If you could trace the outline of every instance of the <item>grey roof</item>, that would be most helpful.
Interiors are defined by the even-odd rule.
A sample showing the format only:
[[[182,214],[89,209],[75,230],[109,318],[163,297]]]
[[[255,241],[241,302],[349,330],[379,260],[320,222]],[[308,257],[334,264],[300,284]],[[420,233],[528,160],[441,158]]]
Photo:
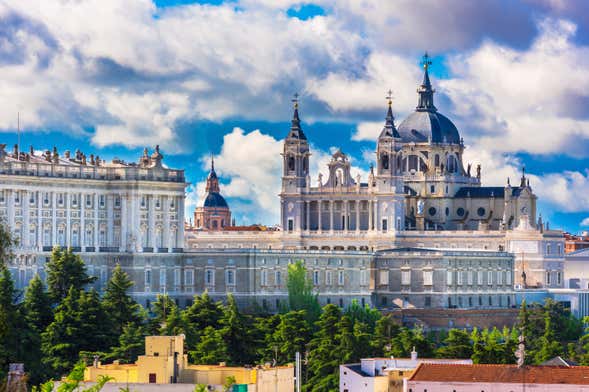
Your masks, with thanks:
[[[453,196],[458,198],[462,197],[481,198],[485,198],[494,197],[503,198],[505,194],[505,187],[463,187],[458,190],[458,192]],[[520,195],[522,188],[518,187],[514,187],[512,190],[512,195],[516,197]]]
[[[217,207],[228,208],[228,204],[227,203],[221,194],[216,192],[212,192],[208,193],[204,200],[203,207]]]
[[[564,359],[559,356],[557,356],[553,358],[541,363],[540,366],[565,366],[563,367],[579,366],[576,362]]]
[[[292,121],[291,122],[291,128],[287,137],[287,138],[303,140],[307,140],[306,136],[303,131],[300,125],[300,120],[298,112],[298,108],[296,105],[295,108]]]
[[[394,121],[394,116],[393,116],[391,104],[389,103],[388,109],[385,121],[385,125],[380,135],[379,134],[379,138],[385,137],[389,137],[400,138],[400,136],[395,126]]]
[[[398,127],[398,132],[403,142],[428,143],[439,143],[460,144],[460,136],[456,127],[448,118],[436,111],[417,110],[408,116]]]

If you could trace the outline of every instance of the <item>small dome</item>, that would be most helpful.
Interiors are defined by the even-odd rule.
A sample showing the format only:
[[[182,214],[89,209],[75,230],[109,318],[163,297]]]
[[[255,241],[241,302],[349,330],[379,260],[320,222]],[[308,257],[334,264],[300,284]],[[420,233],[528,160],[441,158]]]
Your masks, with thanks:
[[[227,208],[228,208],[228,204],[227,203],[221,194],[217,192],[211,192],[206,195],[206,196],[203,203],[203,207]]]
[[[411,142],[420,143],[428,142],[435,143],[439,143],[460,144],[460,136],[456,127],[448,118],[436,111],[422,111],[418,110],[411,114],[399,125],[398,130],[403,143],[407,143]]]

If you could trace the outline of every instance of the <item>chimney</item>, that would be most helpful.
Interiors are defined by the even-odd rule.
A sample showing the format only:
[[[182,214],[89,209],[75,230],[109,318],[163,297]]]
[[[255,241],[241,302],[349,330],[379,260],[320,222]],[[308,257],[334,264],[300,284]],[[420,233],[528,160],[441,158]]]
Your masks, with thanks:
[[[415,352],[415,347],[414,345],[413,350],[411,353],[411,360],[413,361],[417,361],[418,357],[418,355],[416,351]]]

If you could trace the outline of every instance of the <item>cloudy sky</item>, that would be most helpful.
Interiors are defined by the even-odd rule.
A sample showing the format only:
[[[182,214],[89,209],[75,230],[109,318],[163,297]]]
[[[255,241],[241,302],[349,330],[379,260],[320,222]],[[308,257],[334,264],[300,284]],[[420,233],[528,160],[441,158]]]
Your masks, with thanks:
[[[419,63],[424,50],[433,56],[432,77],[436,90],[436,107],[455,122],[467,146],[465,161],[481,165],[484,185],[504,185],[508,176],[515,180],[525,165],[539,199],[540,212],[553,226],[576,232],[589,228],[589,2],[556,0],[455,0],[439,1],[319,0],[312,2],[283,0],[191,1],[185,0],[0,0],[0,127],[2,143],[16,143],[17,115],[20,111],[23,147],[73,149],[97,153],[102,157],[136,161],[143,147],[159,144],[169,167],[185,168],[189,182],[187,210],[190,214],[202,195],[210,154],[214,155],[218,174],[222,177],[222,192],[226,195],[239,224],[277,223],[281,141],[289,129],[292,93],[299,92],[303,127],[312,144],[313,179],[324,166],[336,145],[351,156],[356,172],[364,176],[373,160],[374,141],[384,121],[386,90],[393,89],[397,125],[415,107],[421,74]]]

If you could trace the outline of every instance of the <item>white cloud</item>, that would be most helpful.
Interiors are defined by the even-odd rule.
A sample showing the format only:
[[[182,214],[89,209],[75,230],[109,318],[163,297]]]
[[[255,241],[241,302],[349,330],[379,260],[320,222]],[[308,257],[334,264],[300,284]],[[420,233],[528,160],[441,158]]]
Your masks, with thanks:
[[[383,121],[378,122],[362,122],[357,124],[356,131],[352,135],[351,139],[354,141],[376,141],[384,125]]]
[[[585,227],[589,226],[589,217],[586,218],[585,218],[580,222],[580,226],[585,226]]]

